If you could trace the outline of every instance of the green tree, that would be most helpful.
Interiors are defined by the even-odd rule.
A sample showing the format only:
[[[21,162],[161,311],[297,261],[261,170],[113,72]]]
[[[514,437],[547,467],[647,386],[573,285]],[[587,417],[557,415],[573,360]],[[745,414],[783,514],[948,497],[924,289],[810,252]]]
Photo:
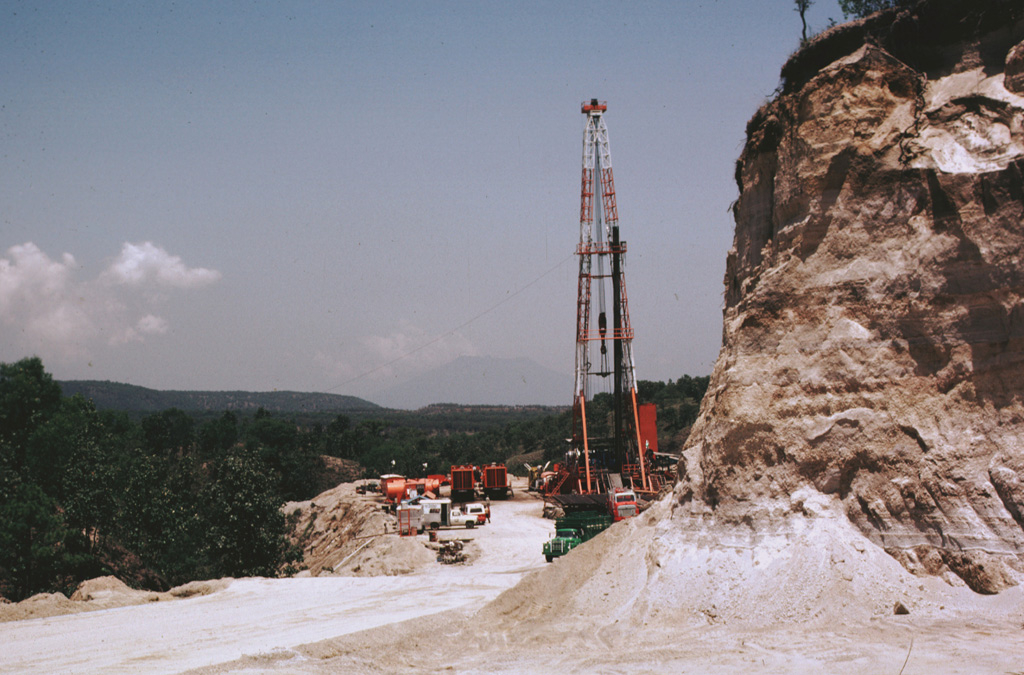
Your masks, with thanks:
[[[205,518],[210,558],[216,573],[231,576],[273,576],[283,560],[286,547],[284,515],[279,510],[280,503],[266,467],[255,451],[244,448],[236,448],[223,460],[216,465],[212,482],[204,492]]]
[[[191,450],[195,436],[194,432],[195,422],[188,414],[176,408],[171,408],[164,411],[150,415],[142,419],[141,424],[146,446],[151,452],[159,454],[186,454]]]
[[[221,457],[237,443],[239,434],[238,427],[238,419],[236,413],[229,411],[225,411],[220,418],[206,422],[199,429],[199,444],[201,456],[205,458],[216,459]]]
[[[0,595],[15,601],[23,599],[35,593],[46,591],[62,591],[72,584],[76,568],[84,562],[83,557],[72,552],[69,541],[73,534],[65,525],[54,500],[47,496],[40,487],[31,483],[21,483],[13,491],[9,498],[0,503]]]
[[[323,454],[340,458],[351,459],[355,453],[355,443],[354,434],[351,429],[351,422],[348,416],[339,413],[327,426],[323,435]]]
[[[42,362],[37,356],[9,364],[0,364],[0,453],[3,457],[0,466],[19,474],[25,467],[27,447],[26,442],[30,434],[47,420],[60,406],[62,395],[60,387],[44,369]]]
[[[28,440],[28,475],[62,506],[68,525],[86,534],[91,550],[100,535],[106,531],[114,519],[115,503],[118,482],[116,477],[118,444],[112,442],[93,403],[80,395],[62,400],[60,407],[45,423],[35,430]]]
[[[276,488],[283,501],[305,499],[311,497],[310,491],[313,484],[318,466],[318,457],[314,448],[304,434],[300,433],[294,421],[287,421],[266,414],[258,415],[246,431],[246,447],[257,452],[261,460],[273,473],[276,479]]]

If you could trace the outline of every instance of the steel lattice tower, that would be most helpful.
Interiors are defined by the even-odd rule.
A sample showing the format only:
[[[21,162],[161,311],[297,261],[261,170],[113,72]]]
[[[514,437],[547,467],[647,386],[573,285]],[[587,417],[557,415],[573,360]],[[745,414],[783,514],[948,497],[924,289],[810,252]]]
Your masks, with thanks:
[[[583,141],[579,255],[573,435],[563,482],[574,483],[564,489],[586,494],[606,491],[616,476],[629,479],[645,490],[649,486],[649,464],[640,437],[632,343],[633,331],[630,324],[624,274],[625,242],[619,239],[618,216],[607,127],[604,119],[607,103],[593,99],[582,104],[582,112],[587,117]],[[594,393],[596,378],[613,378],[614,405],[611,434],[598,437],[590,432],[587,417],[587,407]],[[612,299],[612,319],[610,332],[604,306],[606,288],[610,284]],[[598,290],[598,314],[592,312],[592,291]],[[613,353],[609,364],[607,346],[609,341]],[[605,272],[605,261],[610,263],[610,273]]]

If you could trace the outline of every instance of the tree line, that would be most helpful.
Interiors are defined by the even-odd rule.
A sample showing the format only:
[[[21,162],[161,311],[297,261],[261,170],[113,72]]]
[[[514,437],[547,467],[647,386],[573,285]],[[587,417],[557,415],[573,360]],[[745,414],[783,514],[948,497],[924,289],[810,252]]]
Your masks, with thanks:
[[[161,590],[197,579],[278,575],[299,559],[301,552],[288,546],[282,504],[314,497],[323,469],[323,455],[356,462],[368,478],[391,472],[415,476],[447,472],[452,464],[482,464],[530,453],[557,460],[571,431],[570,411],[526,415],[511,409],[505,417],[484,410],[488,422],[469,431],[453,431],[442,412],[428,425],[423,414],[412,414],[407,425],[398,417],[353,419],[344,414],[298,421],[265,412],[192,415],[175,407],[134,419],[123,412],[98,409],[82,395],[65,396],[37,357],[0,365],[0,596],[16,601],[42,591],[71,592],[82,580],[111,573],[135,587]],[[675,382],[639,382],[639,400],[658,404],[660,437],[670,450],[683,444],[709,380],[684,376]],[[595,397],[594,418],[610,414],[610,396]],[[464,419],[455,429],[470,425]]]

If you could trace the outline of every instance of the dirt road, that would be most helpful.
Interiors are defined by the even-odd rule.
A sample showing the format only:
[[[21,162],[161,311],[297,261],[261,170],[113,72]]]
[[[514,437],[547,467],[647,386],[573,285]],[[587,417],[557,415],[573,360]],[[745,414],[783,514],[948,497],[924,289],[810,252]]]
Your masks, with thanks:
[[[540,546],[553,530],[550,522],[541,519],[542,501],[518,492],[514,501],[492,503],[492,523],[472,530],[444,530],[440,536],[474,539],[466,548],[473,555],[469,564],[448,566],[433,563],[410,575],[385,577],[333,577],[233,580],[225,590],[202,597],[0,624],[0,673],[173,673],[234,660],[246,655],[275,654],[287,659],[291,647],[457,608],[479,607],[516,583],[527,572],[545,565]]]

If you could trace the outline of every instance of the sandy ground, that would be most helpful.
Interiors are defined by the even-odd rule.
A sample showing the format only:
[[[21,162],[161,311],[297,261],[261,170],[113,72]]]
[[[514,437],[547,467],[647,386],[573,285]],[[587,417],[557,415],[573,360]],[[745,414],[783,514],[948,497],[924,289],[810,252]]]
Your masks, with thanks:
[[[472,564],[451,566],[431,564],[405,576],[237,580],[223,590],[190,599],[0,624],[0,672],[54,672],[251,674],[390,673],[748,673],[1024,673],[1024,592],[1015,587],[996,596],[980,596],[952,580],[915,577],[849,525],[838,503],[811,491],[794,495],[789,503],[763,505],[757,518],[723,523],[717,515],[690,512],[666,498],[640,517],[618,525],[548,566],[538,551],[553,526],[540,517],[541,502],[525,498],[494,505],[494,523],[470,532]],[[896,602],[910,613],[896,614]]]
[[[994,596],[982,596],[938,578],[917,578],[864,538],[846,519],[837,502],[808,490],[794,495],[790,503],[763,505],[759,516],[745,522],[722,522],[714,515],[687,513],[668,498],[637,519],[616,526],[555,563],[526,575],[520,583],[480,609],[465,607],[419,621],[396,623],[295,648],[288,655],[250,657],[199,671],[206,674],[301,673],[649,673],[1024,673],[1024,595],[1018,587]],[[910,613],[896,614],[897,601]]]
[[[545,565],[540,549],[553,527],[541,518],[542,502],[517,490],[516,500],[492,503],[492,523],[472,530],[442,530],[439,537],[472,540],[465,547],[471,558],[467,564],[441,565],[428,555],[429,562],[410,574],[399,576],[326,576],[288,579],[255,579],[228,580],[224,589],[207,595],[168,602],[160,601],[80,613],[0,623],[0,673],[173,673],[234,660],[247,655],[265,655],[276,661],[296,656],[291,647],[463,607],[478,609],[520,580],[523,574]],[[50,605],[53,612],[75,606],[68,598],[37,598],[36,605]],[[399,537],[390,534],[376,548],[383,552],[393,549]],[[400,548],[410,545],[411,539],[404,539]],[[426,544],[426,534],[416,538]]]

